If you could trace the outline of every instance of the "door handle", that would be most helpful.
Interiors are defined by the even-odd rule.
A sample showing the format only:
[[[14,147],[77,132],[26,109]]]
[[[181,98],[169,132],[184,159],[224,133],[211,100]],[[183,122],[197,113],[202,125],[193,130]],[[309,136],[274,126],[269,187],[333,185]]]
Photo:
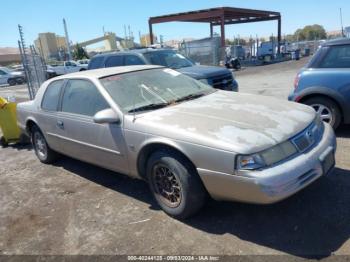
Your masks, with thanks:
[[[57,126],[62,129],[64,128],[64,124],[63,121],[58,120],[57,122]]]

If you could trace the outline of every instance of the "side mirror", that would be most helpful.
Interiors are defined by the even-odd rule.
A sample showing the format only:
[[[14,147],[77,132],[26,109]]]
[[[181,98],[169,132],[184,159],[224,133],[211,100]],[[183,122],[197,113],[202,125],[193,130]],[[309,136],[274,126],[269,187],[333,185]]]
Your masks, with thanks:
[[[94,122],[99,124],[112,123],[119,123],[120,121],[120,119],[118,115],[113,109],[109,108],[98,112],[94,115],[93,120]]]

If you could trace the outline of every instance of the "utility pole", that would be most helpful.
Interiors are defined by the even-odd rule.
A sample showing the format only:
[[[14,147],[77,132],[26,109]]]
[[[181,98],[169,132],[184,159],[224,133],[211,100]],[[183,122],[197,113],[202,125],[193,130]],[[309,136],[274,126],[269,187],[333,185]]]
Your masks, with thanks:
[[[343,20],[342,12],[342,8],[340,8],[340,17],[341,27],[342,37],[346,36],[344,35]]]
[[[65,19],[63,19],[63,23],[65,32],[65,36],[67,48],[68,56],[68,60],[72,60],[72,57],[70,43],[68,34],[67,25]]]

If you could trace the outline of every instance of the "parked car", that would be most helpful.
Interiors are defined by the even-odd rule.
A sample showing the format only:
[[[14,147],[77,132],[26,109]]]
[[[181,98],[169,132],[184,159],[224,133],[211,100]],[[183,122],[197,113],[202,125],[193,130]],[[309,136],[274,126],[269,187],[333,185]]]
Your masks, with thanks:
[[[204,205],[207,194],[218,200],[228,200],[262,204],[274,203],[292,195],[331,171],[335,163],[336,140],[332,127],[321,121],[312,108],[296,103],[291,103],[268,97],[218,90],[171,69],[157,66],[144,65],[119,67],[81,72],[62,76],[45,82],[38,91],[35,100],[18,104],[18,119],[20,128],[31,136],[37,157],[44,163],[52,163],[59,153],[134,177],[148,181],[155,199],[165,212],[177,218],[185,218],[194,214]]]
[[[308,64],[297,74],[294,85],[294,91],[289,95],[289,100],[312,106],[323,120],[328,123],[336,129],[342,123],[350,123],[350,39],[343,39],[341,40],[333,40],[322,44],[322,45]]]
[[[257,49],[257,57],[261,60],[266,60],[266,56],[267,57],[272,60],[275,56],[277,52],[277,43],[273,42],[269,41],[271,42],[262,42],[258,48]]]
[[[84,59],[80,60],[77,60],[77,62],[79,65],[83,65],[86,69],[88,65],[90,60],[88,59]]]
[[[7,84],[11,86],[18,84],[22,84],[25,83],[25,77],[23,72],[19,72],[13,71],[5,67],[0,67],[0,85],[5,85]]]
[[[210,85],[218,89],[233,91],[238,91],[238,82],[235,80],[231,71],[225,68],[210,66],[197,65],[189,59],[173,50],[169,49],[160,49],[146,48],[144,49],[138,49],[129,51],[112,53],[102,54],[94,56],[90,61],[88,69],[95,69],[109,67],[132,65],[144,65],[149,64],[165,66]]]
[[[57,76],[75,72],[87,70],[87,64],[80,64],[74,61],[66,61],[61,65],[50,65],[48,68],[47,73],[51,76],[49,77],[56,76]]]

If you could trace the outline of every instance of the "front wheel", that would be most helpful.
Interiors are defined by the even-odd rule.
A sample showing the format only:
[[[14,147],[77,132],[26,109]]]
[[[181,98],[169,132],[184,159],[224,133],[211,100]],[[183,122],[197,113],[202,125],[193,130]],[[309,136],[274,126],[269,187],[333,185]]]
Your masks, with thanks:
[[[193,215],[201,209],[205,202],[206,198],[206,191],[193,165],[179,153],[170,151],[158,151],[152,154],[148,162],[147,169],[148,180],[152,192],[157,202],[164,211],[171,216],[180,219],[184,219]]]
[[[58,156],[56,152],[51,149],[48,145],[44,136],[38,127],[34,126],[31,131],[31,137],[34,149],[37,156],[39,160],[43,163],[47,164],[52,163],[56,160]]]
[[[305,104],[310,106],[313,107],[316,112],[324,122],[328,123],[335,129],[340,125],[342,116],[341,117],[341,112],[337,104],[331,100],[327,98],[321,97],[315,97],[309,99],[304,102]]]
[[[241,63],[239,62],[237,62],[235,68],[236,70],[240,70],[241,68]]]

